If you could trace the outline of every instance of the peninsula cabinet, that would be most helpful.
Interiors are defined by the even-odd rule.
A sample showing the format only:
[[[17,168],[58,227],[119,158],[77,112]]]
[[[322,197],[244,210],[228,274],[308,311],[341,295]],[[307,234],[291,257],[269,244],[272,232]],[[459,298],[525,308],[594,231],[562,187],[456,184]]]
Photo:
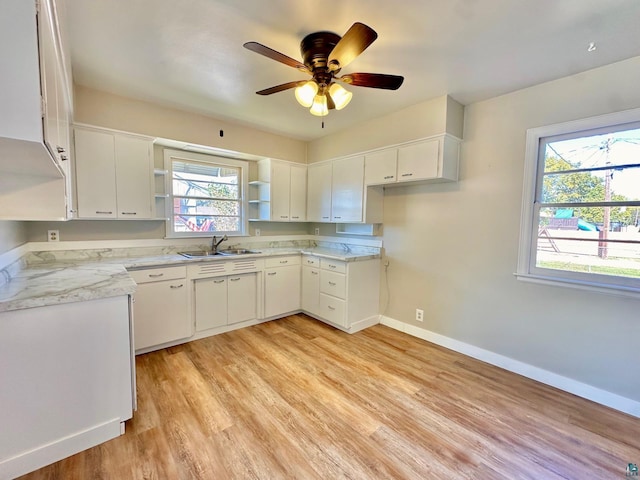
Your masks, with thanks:
[[[153,219],[154,195],[154,186],[152,144],[151,138],[94,128],[76,127],[74,133],[78,213],[78,218],[91,219]]]
[[[378,185],[392,186],[412,182],[432,183],[445,182],[455,182],[458,178],[458,167],[460,140],[449,135],[442,135],[376,151],[365,154],[365,185]]]
[[[373,259],[351,262],[346,262],[323,258],[319,258],[319,264],[303,266],[303,310],[312,316],[352,333],[378,323],[380,264],[380,259]],[[317,280],[313,271],[318,271],[320,280]]]

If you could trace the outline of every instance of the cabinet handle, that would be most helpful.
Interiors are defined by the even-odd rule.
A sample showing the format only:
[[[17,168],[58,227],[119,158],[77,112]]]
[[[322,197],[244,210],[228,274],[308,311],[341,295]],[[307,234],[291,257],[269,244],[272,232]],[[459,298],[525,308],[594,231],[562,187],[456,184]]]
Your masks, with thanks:
[[[293,216],[290,218],[294,219],[298,219],[300,217],[298,216]]]
[[[94,213],[99,214],[107,214],[109,215],[114,213],[111,211],[97,211]]]
[[[164,273],[161,273],[157,274],[149,274],[147,275],[151,278],[156,278],[161,277],[165,274]]]
[[[310,264],[314,264],[315,262],[311,260],[307,260],[307,263]]]
[[[392,175],[388,176],[384,176],[384,179],[392,179],[395,177]]]
[[[267,275],[271,276],[276,275],[277,272],[271,272],[267,273]]]
[[[406,173],[401,175],[403,176],[401,177],[406,177],[414,175],[411,173]]]
[[[56,149],[57,153],[64,153],[65,151],[66,150],[62,147],[58,146],[56,146]]]
[[[184,285],[185,284],[182,284],[178,285],[170,285],[170,288],[173,289],[178,289],[183,287]]]
[[[61,161],[67,161],[68,159],[69,158],[65,155],[61,155],[60,157]]]
[[[288,260],[282,260],[278,263],[283,264],[287,264],[288,262]]]
[[[335,269],[336,267],[336,265],[334,265],[330,264],[329,267],[330,268],[331,268]]]
[[[137,212],[121,212],[122,215],[137,215]]]
[[[333,307],[329,305],[328,304],[328,309],[334,311],[335,311],[335,307]]]
[[[238,277],[236,278],[230,278],[229,280],[233,282],[239,281],[241,279]]]
[[[343,217],[339,216],[334,216],[335,219],[340,219]]]
[[[314,275],[318,275],[318,272],[317,271],[313,271],[312,269],[311,274]]]
[[[329,219],[329,216],[323,216],[322,219]]]
[[[224,280],[214,280],[214,283],[217,284],[224,283]]]
[[[289,218],[288,217],[288,216],[281,215],[280,218],[285,219]]]
[[[330,282],[328,282],[330,286],[334,286],[337,284],[334,282],[328,281]]]

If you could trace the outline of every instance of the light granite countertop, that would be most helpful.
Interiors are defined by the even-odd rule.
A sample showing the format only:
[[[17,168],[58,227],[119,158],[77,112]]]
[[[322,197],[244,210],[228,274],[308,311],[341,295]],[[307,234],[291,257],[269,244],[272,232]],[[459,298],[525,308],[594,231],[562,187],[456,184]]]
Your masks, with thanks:
[[[185,265],[209,262],[229,261],[240,258],[257,258],[293,254],[306,254],[348,262],[368,260],[381,257],[379,251],[356,250],[352,251],[341,248],[290,246],[271,248],[255,248],[259,253],[236,256],[224,256],[187,258],[173,251],[146,252],[142,255],[127,255],[118,257],[114,252],[98,251],[31,252],[21,268],[14,271],[9,281],[0,286],[0,312],[3,312],[131,294],[136,290],[136,284],[126,270],[175,265]]]

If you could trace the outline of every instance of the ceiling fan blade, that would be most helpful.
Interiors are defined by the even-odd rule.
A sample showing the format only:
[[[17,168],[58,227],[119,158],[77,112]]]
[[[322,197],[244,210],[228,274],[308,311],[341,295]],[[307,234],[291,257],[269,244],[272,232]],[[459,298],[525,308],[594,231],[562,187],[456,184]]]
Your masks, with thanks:
[[[393,75],[372,73],[351,73],[338,78],[340,80],[350,85],[374,88],[396,90],[401,86],[405,77]]]
[[[242,45],[247,49],[279,62],[297,69],[306,73],[311,73],[309,69],[305,65],[298,61],[259,43],[255,42],[248,42]]]
[[[283,84],[271,87],[257,92],[256,93],[260,95],[269,95],[293,88],[305,83],[307,81],[294,81]]]
[[[355,22],[349,29],[333,49],[329,56],[328,63],[330,70],[335,71],[339,70],[347,65],[365,50],[377,37],[377,33],[369,27],[359,22]]]

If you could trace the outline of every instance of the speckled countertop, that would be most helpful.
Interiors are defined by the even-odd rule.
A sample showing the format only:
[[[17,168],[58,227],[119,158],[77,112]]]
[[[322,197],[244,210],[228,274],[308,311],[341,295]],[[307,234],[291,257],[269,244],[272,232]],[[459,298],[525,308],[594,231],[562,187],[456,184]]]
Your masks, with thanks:
[[[1,272],[11,279],[0,286],[0,312],[17,310],[131,294],[136,290],[136,284],[126,270],[175,265],[186,265],[207,262],[229,261],[240,258],[256,258],[292,254],[306,254],[349,262],[366,260],[380,257],[379,249],[363,248],[331,248],[332,246],[306,246],[302,245],[280,246],[268,246],[246,246],[261,253],[236,256],[226,256],[187,258],[178,254],[175,248],[149,249],[143,252],[123,249],[116,251],[110,249],[92,250],[44,252],[31,252],[21,262],[20,268],[12,268],[10,275],[7,268]]]

